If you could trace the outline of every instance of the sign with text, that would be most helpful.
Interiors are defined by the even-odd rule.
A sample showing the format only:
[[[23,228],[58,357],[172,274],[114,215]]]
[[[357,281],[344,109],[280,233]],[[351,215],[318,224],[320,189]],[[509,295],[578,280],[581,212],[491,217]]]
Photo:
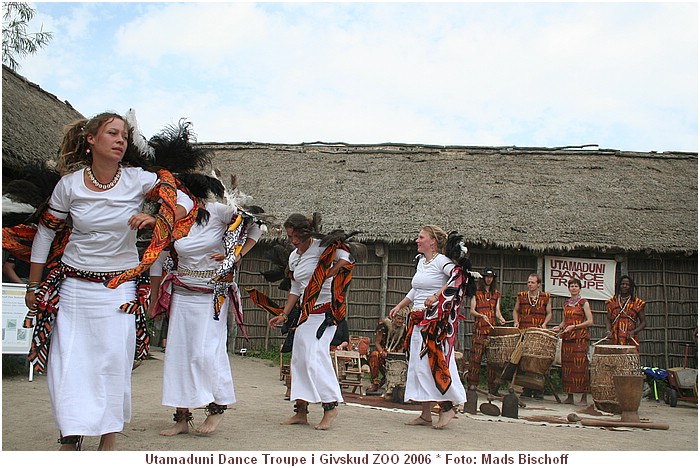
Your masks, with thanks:
[[[33,329],[29,329],[23,328],[24,319],[28,311],[24,301],[26,290],[25,284],[2,283],[2,350],[3,354],[27,354],[30,349]]]
[[[581,281],[582,287],[581,296],[587,299],[598,300],[605,300],[614,295],[616,260],[598,259],[586,259],[578,258],[545,256],[545,291],[557,296],[569,297],[568,280],[572,278],[577,278]]]

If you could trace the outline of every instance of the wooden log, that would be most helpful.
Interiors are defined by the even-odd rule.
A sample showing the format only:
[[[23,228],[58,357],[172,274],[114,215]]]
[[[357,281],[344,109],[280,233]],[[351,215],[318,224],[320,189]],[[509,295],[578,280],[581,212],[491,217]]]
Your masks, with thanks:
[[[667,424],[648,422],[626,422],[618,420],[609,420],[586,418],[581,418],[580,421],[584,426],[607,427],[628,427],[663,430],[668,430],[670,426]]]

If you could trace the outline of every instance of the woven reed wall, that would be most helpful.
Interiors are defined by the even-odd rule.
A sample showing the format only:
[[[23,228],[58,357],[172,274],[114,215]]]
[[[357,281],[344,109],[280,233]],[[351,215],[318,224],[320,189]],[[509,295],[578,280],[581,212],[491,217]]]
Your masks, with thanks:
[[[697,325],[697,255],[684,257],[656,257],[631,256],[624,262],[618,264],[618,275],[626,273],[633,277],[637,285],[639,297],[646,301],[647,328],[642,332],[641,364],[666,368],[684,366],[685,344],[690,343],[687,367],[697,368],[697,348],[691,336]],[[372,341],[375,326],[408,292],[415,269],[414,258],[416,253],[414,244],[390,244],[368,244],[368,261],[354,268],[348,299],[348,323],[351,335],[369,336]],[[234,327],[231,350],[236,352],[239,348],[277,350],[284,339],[277,330],[270,330],[266,324],[270,316],[253,305],[244,290],[249,287],[260,289],[281,305],[286,301],[286,293],[267,283],[259,272],[269,269],[270,263],[263,255],[268,244],[261,243],[243,259],[240,279],[248,341]],[[502,294],[502,311],[507,320],[511,320],[515,294],[526,289],[527,278],[530,273],[542,270],[542,257],[528,252],[471,249],[470,256],[473,266],[478,272],[488,265],[498,272],[498,287]],[[590,301],[594,317],[594,325],[591,330],[592,344],[605,335],[606,310],[603,301]],[[471,341],[473,319],[469,318],[459,324],[458,350],[468,351]],[[562,321],[563,298],[554,296],[552,326]],[[464,303],[462,314],[468,316],[468,302]],[[579,253],[571,256],[588,257],[586,253]]]

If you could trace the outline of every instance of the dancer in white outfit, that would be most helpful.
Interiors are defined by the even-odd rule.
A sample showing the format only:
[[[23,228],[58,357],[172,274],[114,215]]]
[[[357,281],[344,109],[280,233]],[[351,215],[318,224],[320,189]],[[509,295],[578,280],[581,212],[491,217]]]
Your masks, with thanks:
[[[293,214],[284,223],[288,238],[295,248],[289,258],[289,269],[293,276],[287,301],[281,314],[269,320],[269,325],[274,328],[283,324],[295,306],[300,306],[301,312],[300,325],[296,328],[293,343],[291,365],[292,382],[290,399],[295,401],[295,415],[280,424],[307,424],[308,403],[322,403],[324,414],[321,421],[315,428],[321,430],[329,429],[333,420],[337,415],[337,404],[342,401],[342,395],[329,352],[338,321],[333,319],[341,307],[344,318],[344,306],[337,303],[338,298],[332,290],[345,289],[350,280],[350,271],[353,265],[349,251],[339,242],[326,247],[322,246],[321,240],[312,237],[314,232],[312,220],[301,214]],[[323,271],[323,282],[314,282],[315,273],[320,267]],[[325,267],[323,257],[331,255]]]
[[[409,352],[409,361],[404,400],[408,401],[421,402],[421,415],[406,424],[413,425],[432,425],[432,409],[438,401],[441,409],[439,418],[433,427],[437,429],[444,428],[456,414],[456,407],[466,401],[466,392],[460,380],[454,353],[454,333],[459,309],[467,283],[462,267],[456,264],[444,254],[448,238],[447,233],[437,226],[429,225],[421,227],[416,241],[419,254],[417,269],[412,281],[412,288],[403,300],[390,311],[390,317],[406,306],[413,306],[408,326],[407,345]],[[440,372],[432,371],[435,365],[440,365]]]
[[[169,323],[164,369],[162,404],[176,408],[173,426],[161,432],[165,437],[189,432],[188,424],[193,418],[190,408],[206,406],[207,418],[195,431],[200,434],[209,434],[215,431],[222,419],[226,406],[236,402],[233,382],[227,349],[227,326],[229,309],[237,309],[232,316],[240,312],[240,300],[235,279],[231,277],[223,281],[225,295],[221,297],[221,309],[216,312],[216,291],[212,280],[225,257],[224,237],[230,225],[245,214],[236,207],[211,200],[211,194],[220,199],[224,196],[224,186],[216,179],[198,174],[187,174],[179,177],[200,203],[197,221],[187,236],[175,241],[171,259],[177,262],[161,283],[162,262],[156,262],[151,269],[152,283],[161,285],[159,297],[153,309],[152,316],[167,312]],[[254,246],[262,234],[260,227],[251,219],[246,219],[242,225],[241,249],[236,262]],[[207,181],[208,193],[198,193],[189,181],[195,178]]]
[[[76,122],[68,128],[61,147],[59,167],[62,172],[75,171],[62,177],[54,189],[32,245],[31,268],[25,301],[35,319],[44,330],[51,330],[51,341],[48,358],[48,386],[55,418],[61,433],[61,450],[78,450],[83,436],[101,436],[99,450],[115,450],[116,435],[131,418],[131,374],[137,341],[136,325],[142,321],[145,310],[129,307],[136,295],[148,290],[147,286],[128,281],[111,290],[102,283],[140,265],[136,244],[136,230],[157,225],[153,216],[139,212],[147,195],[158,183],[158,176],[139,167],[124,167],[120,165],[129,145],[131,133],[124,119],[117,114],[103,113],[91,119]],[[54,265],[45,282],[41,283],[44,267],[53,249],[52,242],[70,215],[72,229],[60,262]],[[194,205],[186,195],[178,191],[175,219],[182,219]],[[40,347],[33,362],[41,363],[45,348]],[[58,311],[52,331],[48,319]],[[79,163],[86,167],[74,170]]]

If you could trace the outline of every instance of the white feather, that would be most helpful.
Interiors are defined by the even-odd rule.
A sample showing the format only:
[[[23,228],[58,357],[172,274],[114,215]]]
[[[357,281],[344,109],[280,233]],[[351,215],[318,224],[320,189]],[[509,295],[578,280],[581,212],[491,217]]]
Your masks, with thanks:
[[[4,194],[2,197],[2,213],[27,213],[29,214],[35,212],[36,208],[29,204],[16,202]]]
[[[462,254],[466,256],[468,253],[468,249],[465,245],[464,242],[460,242],[459,244]]]
[[[150,159],[154,159],[154,149],[149,144],[147,139],[143,135],[139,127],[136,117],[134,109],[129,109],[125,116],[127,123],[133,130],[133,144],[138,149],[141,154]]]

